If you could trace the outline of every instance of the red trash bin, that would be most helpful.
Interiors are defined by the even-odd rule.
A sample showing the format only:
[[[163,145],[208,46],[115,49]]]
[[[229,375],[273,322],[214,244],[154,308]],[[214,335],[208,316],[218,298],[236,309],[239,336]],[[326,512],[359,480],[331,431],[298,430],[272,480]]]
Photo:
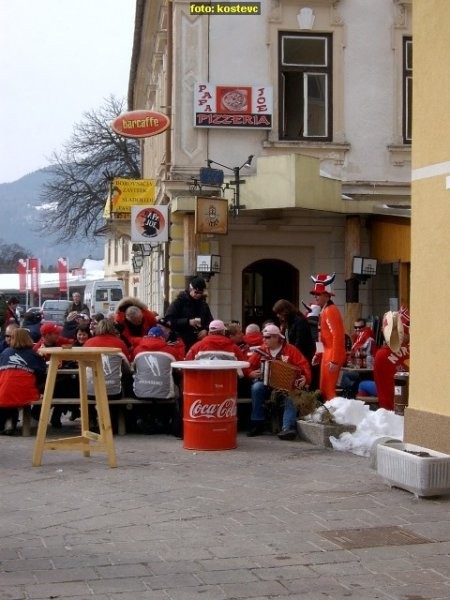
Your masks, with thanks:
[[[237,370],[248,366],[248,362],[223,360],[196,360],[172,363],[173,367],[183,369],[183,448],[194,450],[226,450],[236,448],[237,444]]]

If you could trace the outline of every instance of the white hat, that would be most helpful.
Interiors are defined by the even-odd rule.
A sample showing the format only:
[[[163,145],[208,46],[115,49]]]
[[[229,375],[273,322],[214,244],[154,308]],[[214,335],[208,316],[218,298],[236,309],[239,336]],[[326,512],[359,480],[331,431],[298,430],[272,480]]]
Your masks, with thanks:
[[[209,325],[209,331],[212,332],[225,331],[226,327],[223,321],[221,320],[213,320]]]
[[[404,338],[404,331],[403,324],[398,312],[394,311],[389,311],[384,315],[382,327],[384,339],[389,347],[394,353],[399,351]]]
[[[285,337],[277,326],[272,324],[268,324],[263,330],[263,336],[274,335],[278,335],[280,338],[285,339]]]

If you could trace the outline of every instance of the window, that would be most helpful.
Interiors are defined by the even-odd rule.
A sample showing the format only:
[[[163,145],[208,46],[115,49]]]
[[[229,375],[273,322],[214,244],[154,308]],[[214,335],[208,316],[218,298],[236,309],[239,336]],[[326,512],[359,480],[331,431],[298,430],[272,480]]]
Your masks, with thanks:
[[[280,59],[279,76],[280,120],[280,135],[282,139],[295,140],[314,140],[331,141],[332,135],[331,101],[332,93],[331,89],[332,75],[332,36],[327,34],[302,34],[280,33],[280,46],[279,53]]]
[[[405,37],[403,43],[403,143],[411,143],[412,121],[412,88],[413,82],[412,73],[413,75],[412,66],[412,39],[409,37]]]
[[[119,241],[116,237],[114,240],[114,265],[117,265],[118,263],[119,249]]]

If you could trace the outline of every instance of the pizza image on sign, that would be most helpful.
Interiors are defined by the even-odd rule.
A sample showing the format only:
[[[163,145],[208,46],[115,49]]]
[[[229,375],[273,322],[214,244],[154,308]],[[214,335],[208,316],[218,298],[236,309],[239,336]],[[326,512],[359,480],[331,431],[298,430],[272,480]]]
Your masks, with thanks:
[[[217,86],[217,112],[226,113],[248,113],[251,109],[251,87],[239,87]]]
[[[168,241],[167,212],[167,206],[134,206],[132,209],[132,241],[146,241],[144,240],[159,242]]]

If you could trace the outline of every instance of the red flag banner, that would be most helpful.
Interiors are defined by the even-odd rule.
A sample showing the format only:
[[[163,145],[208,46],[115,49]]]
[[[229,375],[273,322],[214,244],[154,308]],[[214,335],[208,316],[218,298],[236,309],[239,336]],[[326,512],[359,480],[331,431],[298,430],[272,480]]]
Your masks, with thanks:
[[[31,291],[34,293],[39,293],[40,283],[40,260],[37,258],[29,258],[29,267],[31,278]]]
[[[18,264],[17,267],[19,275],[19,292],[23,292],[27,291],[27,259],[22,258],[18,260]]]
[[[60,257],[58,260],[59,285],[60,292],[68,292],[68,262],[66,258]]]

